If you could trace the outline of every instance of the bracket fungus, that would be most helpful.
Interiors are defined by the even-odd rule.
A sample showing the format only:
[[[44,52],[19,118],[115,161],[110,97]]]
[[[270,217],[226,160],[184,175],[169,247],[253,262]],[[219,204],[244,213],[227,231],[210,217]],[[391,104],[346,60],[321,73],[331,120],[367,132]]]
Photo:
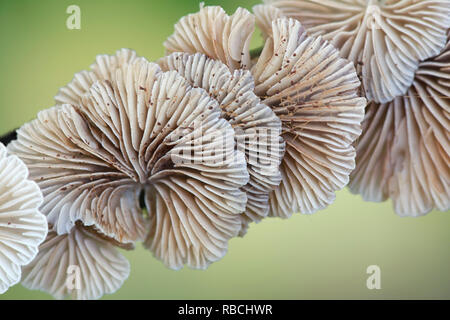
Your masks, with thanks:
[[[360,84],[353,64],[339,56],[339,51],[321,38],[308,36],[299,22],[292,19],[284,18],[272,22],[265,30],[270,30],[270,34],[266,34],[266,43],[260,56],[245,67],[251,71],[255,85],[255,93],[261,98],[262,102],[270,107],[282,121],[282,136],[286,142],[286,151],[281,164],[282,180],[279,187],[270,193],[270,215],[284,217],[288,217],[295,212],[312,213],[325,207],[335,199],[334,192],[344,187],[348,182],[350,173],[354,166],[355,153],[352,143],[361,133],[360,124],[363,118],[366,100],[358,95]],[[221,37],[200,37],[197,33],[193,36],[185,30],[210,30],[217,20],[223,20],[223,10],[212,7],[202,7],[198,13],[191,14],[181,19],[176,25],[175,32],[165,44],[169,52],[176,50],[201,53],[221,61],[229,66],[230,58],[211,53],[210,48],[222,48],[231,42],[240,48],[246,48],[247,33],[242,37],[231,38],[227,36]],[[265,13],[265,21],[279,17],[279,13],[272,14],[270,10]],[[248,52],[244,51],[241,56],[248,57]],[[255,21],[249,17],[248,21]]]
[[[363,125],[363,132],[357,144],[357,166],[351,177],[350,189],[356,193],[360,193],[367,201],[385,201],[389,196],[393,201],[395,211],[402,216],[419,216],[425,214],[434,208],[445,211],[450,209],[450,147],[449,143],[450,119],[450,31],[446,46],[440,54],[421,63],[416,73],[414,82],[405,95],[395,98],[392,102],[384,104],[369,103]]]
[[[40,213],[38,209],[42,202],[42,195],[36,183],[28,179],[28,170],[24,163],[17,157],[13,155],[8,155],[5,147],[0,142],[0,294],[6,292],[10,286],[14,285],[20,281],[21,275],[21,267],[31,262],[38,252],[38,247],[44,240],[47,234],[47,222],[44,215]]]
[[[354,62],[361,77],[366,99],[380,103],[386,103],[405,93],[412,83],[420,61],[439,54],[446,42],[446,31],[450,23],[450,1],[444,0],[425,0],[421,1],[411,0],[330,0],[326,1],[318,0],[266,0],[267,5],[272,6],[274,11],[271,15],[281,15],[297,19],[304,25],[310,35],[315,36],[320,36],[329,41],[340,50],[341,56]],[[266,26],[269,8],[261,9],[254,10],[262,26]]]
[[[176,71],[163,72],[158,65],[140,58],[120,64],[106,64],[107,78],[95,80],[87,92],[72,90],[72,104],[63,104],[40,112],[37,119],[18,129],[18,139],[9,145],[9,149],[23,159],[30,169],[30,175],[41,187],[46,201],[42,210],[59,236],[70,233],[78,220],[86,226],[94,226],[100,233],[121,243],[132,243],[145,239],[146,246],[170,268],[179,269],[185,264],[193,268],[205,268],[226,253],[228,240],[238,234],[241,229],[241,214],[245,209],[248,197],[241,189],[249,180],[244,153],[235,149],[234,131],[230,124],[222,118],[218,102],[201,88],[194,88]],[[83,72],[89,80],[93,73]],[[141,203],[145,204],[147,212],[141,210]]]

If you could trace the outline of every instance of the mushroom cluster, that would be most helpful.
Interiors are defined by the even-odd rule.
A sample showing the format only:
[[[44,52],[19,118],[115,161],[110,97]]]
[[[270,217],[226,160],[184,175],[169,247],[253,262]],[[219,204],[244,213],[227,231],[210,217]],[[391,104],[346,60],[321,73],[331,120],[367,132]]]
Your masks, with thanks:
[[[450,154],[449,139],[450,54],[449,49],[450,1],[379,0],[272,0],[254,7],[254,14],[240,7],[230,16],[219,6],[201,7],[199,11],[181,18],[175,25],[174,33],[165,41],[166,55],[153,63],[129,49],[121,49],[113,55],[99,55],[89,69],[76,74],[71,82],[57,92],[54,106],[40,112],[36,119],[22,126],[6,150],[0,146],[0,183],[0,218],[0,245],[10,249],[1,252],[11,263],[5,266],[0,258],[0,292],[18,281],[22,265],[22,282],[27,288],[43,290],[58,298],[95,299],[119,289],[130,273],[130,264],[118,249],[133,250],[139,241],[170,269],[193,268],[203,270],[226,255],[229,239],[245,235],[250,223],[269,217],[289,218],[294,213],[310,214],[325,208],[335,200],[335,192],[349,184],[352,191],[362,194],[365,200],[382,201],[391,196],[399,215],[420,215],[434,208],[448,210],[450,202]],[[262,32],[264,43],[258,50],[249,51],[256,25]],[[12,179],[7,159],[18,164],[20,178]]]
[[[391,197],[396,212],[402,216],[421,216],[435,208],[445,211],[450,209],[450,124],[449,120],[450,106],[450,63],[449,54],[450,0],[426,0],[422,1],[408,0],[397,1],[391,0],[332,0],[328,1],[306,0],[267,0],[265,5],[259,5],[254,8],[258,24],[265,33],[268,28],[268,24],[275,19],[282,17],[290,17],[300,21],[311,35],[323,37],[340,49],[340,55],[354,62],[361,81],[363,92],[368,101],[361,137],[356,141],[357,155],[357,165],[351,176],[350,189],[369,201],[383,201]]]
[[[18,139],[9,144],[10,152],[21,157],[30,170],[30,177],[37,182],[43,192],[45,201],[41,209],[52,227],[51,232],[34,264],[27,269],[26,284],[33,288],[47,289],[58,297],[64,294],[64,288],[55,282],[49,283],[48,274],[53,274],[70,263],[67,259],[55,259],[56,253],[71,257],[74,251],[87,262],[92,254],[90,246],[105,247],[102,251],[105,259],[97,259],[95,266],[78,262],[84,282],[94,279],[106,279],[114,273],[117,281],[107,286],[101,281],[93,281],[76,292],[80,298],[96,297],[117,287],[127,275],[127,263],[113,251],[115,245],[133,245],[137,241],[144,241],[147,247],[170,268],[179,269],[185,264],[193,268],[205,268],[226,253],[228,240],[240,232],[242,224],[241,214],[245,211],[247,200],[245,189],[249,179],[245,154],[236,147],[234,130],[229,121],[224,118],[219,102],[204,89],[192,86],[183,75],[174,71],[162,71],[159,66],[142,58],[132,59],[135,54],[129,50],[121,50],[113,57],[99,56],[91,70],[76,75],[73,81],[56,96],[57,105],[39,113],[38,118],[18,129]],[[244,125],[251,122],[264,123],[265,110],[253,113],[258,106],[247,102],[233,105],[240,117],[235,121]],[[239,93],[247,100],[253,87],[234,83]],[[94,231],[94,235],[86,232],[86,226]],[[70,96],[71,104],[64,103]],[[43,265],[52,270],[44,271]],[[83,85],[90,88],[84,92]]]
[[[57,298],[95,299],[117,290],[129,275],[129,263],[117,249],[132,250],[139,241],[169,268],[180,269],[185,265],[201,270],[225,256],[230,238],[245,235],[250,222],[258,222],[267,216],[290,217],[294,212],[312,213],[329,205],[335,198],[334,192],[345,186],[355,165],[354,141],[360,134],[366,100],[359,95],[360,82],[353,64],[340,56],[336,48],[321,37],[308,36],[299,22],[288,18],[275,19],[271,24],[264,47],[256,57],[250,53],[250,41],[255,28],[256,16],[241,7],[230,17],[221,7],[201,7],[200,12],[183,17],[175,26],[175,33],[164,43],[168,54],[154,63],[138,56],[132,49],[121,49],[114,55],[99,55],[89,69],[76,74],[71,82],[56,93],[54,106],[39,113],[36,119],[17,129],[17,138],[8,145],[9,152],[21,158],[45,197],[40,209],[47,219],[50,231],[35,259],[23,269],[23,283],[27,288],[47,291]],[[68,282],[67,277],[73,270],[75,278]]]

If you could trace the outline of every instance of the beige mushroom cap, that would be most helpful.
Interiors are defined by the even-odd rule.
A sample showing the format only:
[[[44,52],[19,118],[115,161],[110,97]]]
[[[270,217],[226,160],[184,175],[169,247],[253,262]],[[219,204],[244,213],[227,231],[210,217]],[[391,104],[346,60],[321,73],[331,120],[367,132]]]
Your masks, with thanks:
[[[283,128],[283,137],[286,143],[286,152],[281,165],[282,181],[279,187],[270,194],[271,212],[273,216],[288,217],[294,212],[312,213],[329,205],[335,198],[335,191],[344,187],[348,182],[350,173],[355,167],[355,151],[352,144],[361,132],[360,124],[363,118],[366,100],[358,95],[360,83],[352,62],[339,57],[339,52],[332,45],[321,38],[309,37],[299,22],[292,19],[283,18],[273,22],[272,35],[267,40],[258,62],[251,70],[256,84],[255,93],[263,98],[263,103],[271,107],[281,120]]]
[[[22,284],[27,288],[33,290],[41,290],[49,293],[57,299],[63,299],[67,297],[80,300],[87,300],[98,299],[104,295],[116,292],[128,277],[130,272],[129,262],[122,256],[114,245],[91,232],[81,225],[76,225],[68,234],[58,235],[55,231],[50,232],[44,243],[40,246],[38,254],[31,264],[27,265],[23,270]]]
[[[185,263],[194,268],[205,268],[208,264],[221,258],[226,252],[228,240],[239,233],[241,221],[240,215],[245,209],[247,198],[241,187],[249,182],[244,153],[235,149],[234,132],[230,124],[219,116],[221,111],[217,102],[202,89],[191,87],[187,81],[176,72],[162,72],[156,64],[140,59],[117,69],[111,80],[95,82],[77,105],[64,105],[42,111],[36,120],[24,125],[18,132],[18,140],[10,144],[10,150],[21,157],[29,167],[31,176],[41,187],[46,201],[42,210],[59,235],[68,234],[79,219],[86,225],[94,225],[102,233],[123,243],[146,239],[153,253],[171,268],[181,268]],[[146,199],[148,217],[144,215],[140,207],[140,198]]]
[[[414,80],[414,74],[418,67],[419,62],[438,54],[444,46],[446,41],[446,31],[450,23],[450,1],[444,0],[425,0],[421,1],[411,0],[388,0],[384,1],[372,0],[365,1],[357,0],[269,0],[265,2],[275,7],[286,16],[300,20],[311,35],[316,36],[320,35],[340,50],[342,57],[347,58],[355,63],[360,74],[367,99],[380,103],[386,103],[405,93]],[[264,21],[269,9],[263,10],[259,9],[254,13],[265,12],[267,13],[257,20]]]
[[[174,34],[170,36],[164,44],[168,54],[175,52],[182,52],[194,54],[198,52],[206,54],[209,57],[223,62],[232,70],[241,68],[245,69],[250,67],[250,54],[249,50],[251,38],[254,31],[255,23],[255,17],[247,10],[239,7],[232,16],[228,16],[224,10],[218,6],[211,6],[205,7],[201,6],[200,11],[196,13],[185,16],[175,25],[175,30]]]
[[[41,214],[38,209],[42,202],[42,194],[36,184],[28,179],[28,171],[24,163],[17,156],[8,155],[5,147],[0,142],[0,294],[6,292],[8,288],[18,283],[21,276],[21,267],[30,263],[37,253],[39,244],[45,239],[47,232],[47,222],[44,215]]]
[[[279,168],[284,151],[284,142],[281,137],[281,121],[269,107],[261,103],[260,98],[254,94],[254,82],[250,71],[239,69],[232,73],[226,65],[217,60],[210,59],[199,53],[192,55],[185,53],[174,53],[160,60],[163,70],[175,70],[181,75],[193,86],[205,89],[211,97],[217,100],[222,110],[222,118],[227,119],[234,129],[237,148],[245,153],[250,179],[247,185],[242,188],[247,194],[248,201],[245,214],[243,215],[244,223],[251,221],[259,221],[268,215],[269,209],[269,193],[278,186],[281,180],[281,174]]]
[[[402,216],[419,216],[425,214],[434,208],[445,211],[450,209],[450,84],[450,40],[441,54],[420,64],[413,83],[406,94],[387,104],[369,104],[363,124],[363,133],[357,144],[357,166],[351,177],[350,187],[353,192],[361,194],[366,201],[383,201],[391,197],[396,212]]]

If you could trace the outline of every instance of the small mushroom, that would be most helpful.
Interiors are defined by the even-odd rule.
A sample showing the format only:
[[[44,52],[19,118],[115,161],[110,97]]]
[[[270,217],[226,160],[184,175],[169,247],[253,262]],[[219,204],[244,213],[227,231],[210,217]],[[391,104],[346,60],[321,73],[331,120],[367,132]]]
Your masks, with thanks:
[[[104,295],[116,292],[128,277],[130,272],[130,264],[117,249],[114,241],[98,235],[87,227],[77,224],[68,234],[58,235],[53,231],[49,232],[46,241],[39,247],[39,253],[33,261],[23,269],[22,285],[31,290],[42,290],[48,292],[57,299],[62,299],[69,297],[79,300],[87,300],[98,299]]]
[[[340,50],[341,56],[354,62],[362,79],[362,83],[367,99],[379,103],[385,103],[406,92],[412,83],[420,61],[439,54],[446,42],[446,31],[450,23],[450,1],[434,0],[425,0],[421,1],[413,0],[370,0],[366,1],[354,0],[331,0],[327,1],[309,0],[269,0],[265,2],[278,9],[284,16],[298,19],[305,27],[310,35],[317,36],[322,36]],[[255,14],[267,12],[256,20],[264,21],[270,8],[255,10]]]
[[[311,213],[324,208],[335,200],[335,191],[342,189],[348,183],[350,172],[355,168],[355,151],[352,144],[361,132],[360,124],[363,118],[366,99],[359,96],[358,92],[360,85],[353,63],[339,56],[339,51],[332,45],[320,37],[309,37],[300,23],[292,19],[282,18],[273,22],[271,36],[267,38],[263,51],[252,71],[256,84],[255,93],[263,98],[262,102],[271,107],[281,120],[283,129],[282,136],[286,143],[285,155],[281,165],[282,179],[281,185],[270,194],[271,214],[285,218],[296,212]]]
[[[170,268],[179,269],[185,264],[193,268],[205,268],[226,253],[228,240],[239,233],[241,226],[240,214],[245,210],[247,196],[241,189],[249,179],[244,153],[235,149],[234,130],[226,120],[220,118],[221,110],[217,101],[201,88],[192,88],[186,80],[175,71],[162,72],[156,64],[139,59],[116,69],[109,80],[96,81],[76,105],[65,104],[42,111],[36,120],[24,125],[18,132],[18,139],[10,144],[10,150],[21,157],[29,167],[31,176],[41,187],[46,201],[42,209],[58,235],[69,234],[78,220],[87,226],[93,225],[103,234],[122,243],[131,243],[143,239],[153,253]],[[147,215],[140,209],[141,202],[146,204]]]
[[[421,63],[416,73],[414,82],[405,95],[395,98],[392,102],[384,104],[368,104],[363,125],[363,132],[357,144],[357,166],[351,177],[350,189],[355,193],[359,193],[366,201],[385,201],[388,197],[392,199],[396,213],[402,216],[421,216],[436,208],[443,211],[450,210],[450,146],[449,141],[450,119],[450,32],[447,44],[442,53]]]
[[[192,55],[185,53],[174,53],[160,60],[163,70],[174,70],[184,77],[193,86],[205,89],[211,97],[217,100],[222,110],[221,117],[227,120],[235,130],[235,137],[237,148],[245,153],[250,179],[247,185],[242,188],[247,194],[248,200],[245,214],[243,216],[244,228],[241,233],[245,232],[248,222],[253,221],[257,222],[268,215],[269,209],[269,193],[279,185],[281,178],[279,167],[284,151],[284,142],[281,137],[281,121],[269,107],[261,103],[260,98],[253,92],[255,85],[250,71],[241,69],[231,72],[225,64],[217,60],[210,59],[199,53]]]
[[[40,213],[38,209],[42,201],[42,194],[35,182],[28,180],[28,171],[24,163],[17,157],[12,155],[8,155],[5,147],[0,142],[0,294],[6,292],[8,288],[18,283],[21,277],[21,268],[31,262],[38,252],[38,247],[44,240],[47,234],[47,222],[44,215]]]
[[[174,34],[170,36],[164,44],[168,54],[175,52],[184,52],[193,54],[198,52],[206,54],[209,57],[223,62],[232,70],[249,68],[250,64],[250,54],[249,50],[251,38],[255,27],[255,17],[247,10],[239,7],[232,16],[228,16],[224,10],[218,6],[209,6],[205,7],[201,6],[198,13],[190,14],[182,18],[175,26],[175,30]]]
[[[90,67],[91,70],[86,70],[76,73],[72,81],[64,87],[60,88],[55,98],[57,105],[68,104],[72,104],[76,105],[80,103],[83,96],[88,93],[92,85],[97,81],[106,80],[110,81],[114,79],[117,69],[122,69],[128,65],[138,61],[145,63],[145,59],[138,56],[134,50],[123,48],[118,50],[115,55],[108,55],[104,54],[96,56],[96,60]]]

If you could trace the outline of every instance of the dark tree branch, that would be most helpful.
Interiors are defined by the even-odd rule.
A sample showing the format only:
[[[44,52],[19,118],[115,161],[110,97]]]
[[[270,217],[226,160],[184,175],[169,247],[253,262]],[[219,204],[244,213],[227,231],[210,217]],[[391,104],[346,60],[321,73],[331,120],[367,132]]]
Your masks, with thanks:
[[[5,146],[9,144],[12,141],[16,139],[17,139],[17,130],[14,130],[10,132],[3,136],[0,136],[0,142],[4,144]]]

